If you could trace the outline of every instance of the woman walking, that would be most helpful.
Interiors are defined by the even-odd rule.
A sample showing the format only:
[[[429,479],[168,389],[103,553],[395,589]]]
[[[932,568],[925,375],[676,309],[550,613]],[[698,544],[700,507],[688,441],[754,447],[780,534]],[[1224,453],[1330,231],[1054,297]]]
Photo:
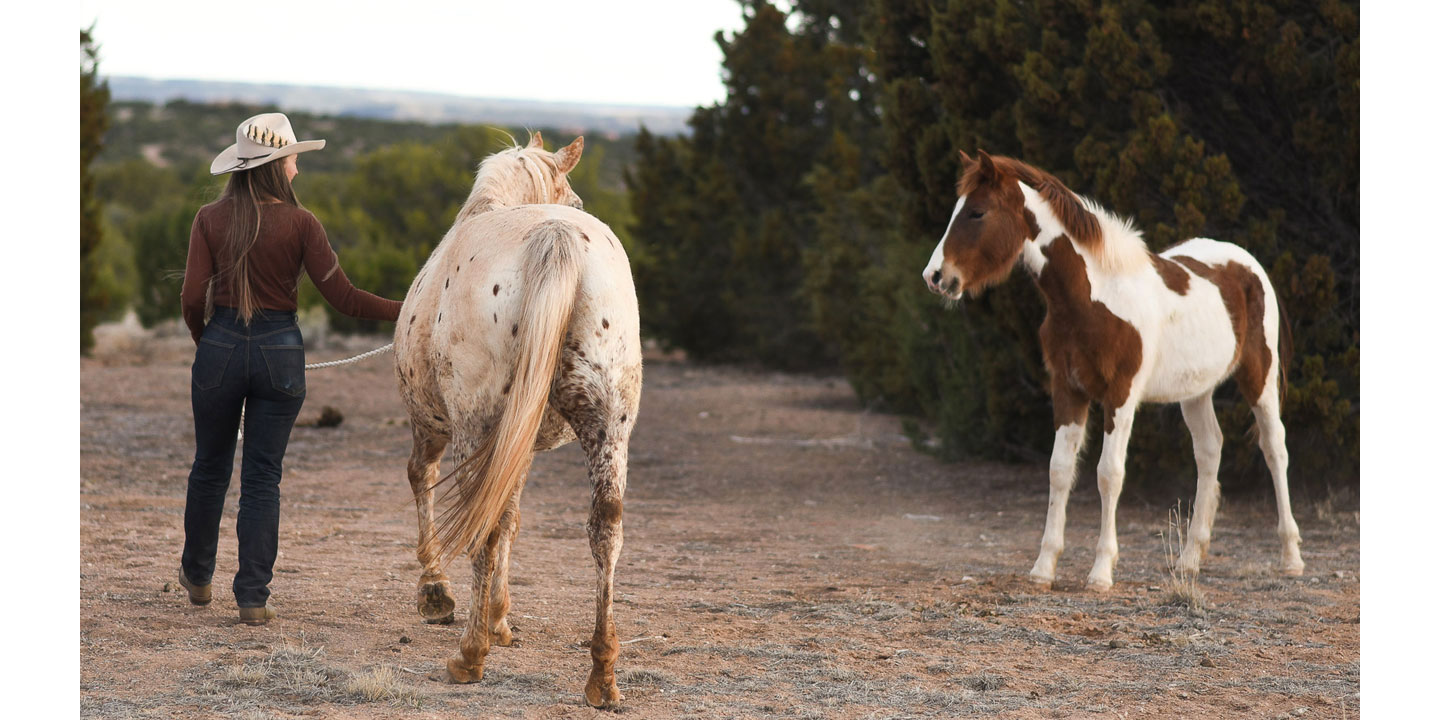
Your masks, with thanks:
[[[296,318],[298,282],[303,268],[328,303],[348,316],[394,322],[402,304],[356,289],[346,277],[319,221],[300,205],[290,183],[298,172],[297,153],[324,148],[324,140],[297,141],[286,116],[277,112],[250,117],[237,127],[236,142],[213,160],[212,175],[231,174],[221,198],[199,209],[192,227],[181,299],[183,317],[197,345],[191,389],[196,441],[196,455],[189,477],[184,523],[185,535],[179,577],[194,605],[209,604],[221,515],[229,482],[242,409],[245,422],[237,528],[239,565],[232,585],[241,620],[256,626],[276,617],[267,600],[277,550],[282,463],[292,428],[305,397],[304,350]]]

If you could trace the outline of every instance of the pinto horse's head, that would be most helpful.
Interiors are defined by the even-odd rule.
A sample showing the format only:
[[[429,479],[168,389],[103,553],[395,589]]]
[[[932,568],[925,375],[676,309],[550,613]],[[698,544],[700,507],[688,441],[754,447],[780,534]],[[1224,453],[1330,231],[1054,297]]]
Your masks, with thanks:
[[[923,272],[924,280],[931,291],[952,300],[959,300],[967,290],[973,294],[1006,279],[1022,252],[1025,242],[1035,236],[1034,219],[1027,210],[1018,179],[1001,157],[998,162],[981,150],[973,160],[962,152],[962,171],[957,187],[958,199],[946,230]]]

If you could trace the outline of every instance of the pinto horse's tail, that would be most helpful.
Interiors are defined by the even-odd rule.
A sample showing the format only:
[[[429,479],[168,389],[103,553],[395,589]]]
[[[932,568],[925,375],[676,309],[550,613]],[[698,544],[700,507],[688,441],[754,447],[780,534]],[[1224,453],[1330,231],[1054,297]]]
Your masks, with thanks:
[[[1288,316],[1278,294],[1272,290],[1279,314],[1278,365],[1278,399],[1281,410],[1283,409],[1288,390],[1288,367],[1292,361],[1293,351],[1293,340],[1291,328]]]
[[[454,485],[445,492],[452,502],[437,522],[437,542],[442,562],[448,562],[476,543],[483,543],[496,526],[509,501],[524,480],[533,459],[533,450],[573,311],[581,275],[580,230],[562,220],[548,220],[528,232],[521,279],[525,288],[519,323],[516,328],[517,346],[513,375],[505,393],[504,408],[497,425],[487,433],[472,456],[456,468]]]

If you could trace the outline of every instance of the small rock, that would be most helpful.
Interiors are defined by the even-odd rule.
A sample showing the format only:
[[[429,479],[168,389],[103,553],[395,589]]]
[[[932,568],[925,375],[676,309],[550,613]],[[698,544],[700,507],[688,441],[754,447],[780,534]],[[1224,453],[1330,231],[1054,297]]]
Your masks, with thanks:
[[[975,582],[975,578],[971,576],[966,575],[961,577],[961,583],[971,583]]]
[[[333,407],[327,405],[323,407],[320,415],[316,422],[316,427],[323,428],[328,428],[337,427],[343,423],[344,419],[343,414]]]
[[[1344,578],[1346,574],[1343,570],[1337,570],[1332,573],[1335,578]]]
[[[1178,697],[1182,699],[1189,699],[1190,695],[1184,691],[1178,692]]]
[[[399,638],[399,643],[406,644],[412,642],[412,640],[409,636],[403,635]]]
[[[1116,638],[1109,641],[1108,646],[1112,649],[1117,649],[1124,648],[1128,646],[1128,642],[1120,638]]]
[[[1218,667],[1214,660],[1208,657],[1203,657],[1199,663],[1202,667],[1213,668]]]
[[[165,582],[162,588],[162,592],[169,593],[174,592],[175,588],[174,584],[169,582]]]

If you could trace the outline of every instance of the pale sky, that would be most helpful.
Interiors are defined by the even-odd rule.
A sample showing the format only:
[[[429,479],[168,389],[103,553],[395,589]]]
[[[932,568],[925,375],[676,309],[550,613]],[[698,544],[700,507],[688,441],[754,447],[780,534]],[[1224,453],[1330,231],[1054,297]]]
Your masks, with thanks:
[[[164,79],[192,79],[426,91],[468,96],[562,101],[682,106],[708,105],[723,98],[719,50],[712,38],[717,30],[734,31],[743,26],[742,10],[736,0],[559,0],[532,2],[458,1],[293,0],[224,2],[186,0],[80,0],[80,27],[95,23],[94,34],[101,46],[101,75],[130,75]]]

